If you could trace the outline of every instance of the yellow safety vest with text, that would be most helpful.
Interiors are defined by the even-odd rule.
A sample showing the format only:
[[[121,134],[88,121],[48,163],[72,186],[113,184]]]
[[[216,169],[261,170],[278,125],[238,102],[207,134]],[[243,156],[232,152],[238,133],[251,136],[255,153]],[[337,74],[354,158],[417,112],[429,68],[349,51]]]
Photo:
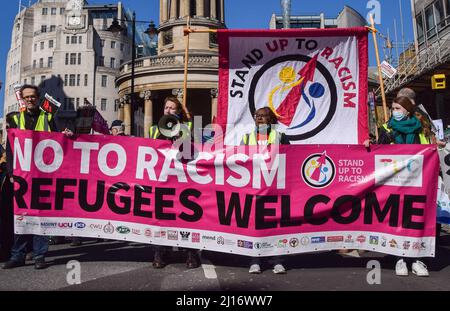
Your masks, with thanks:
[[[35,126],[34,131],[40,131],[51,132],[51,130],[49,126],[49,123],[52,119],[52,114],[45,113],[44,111],[40,111],[37,122]],[[25,121],[25,112],[22,112],[18,115],[13,116],[13,119],[16,124],[18,129],[25,130],[26,130]]]

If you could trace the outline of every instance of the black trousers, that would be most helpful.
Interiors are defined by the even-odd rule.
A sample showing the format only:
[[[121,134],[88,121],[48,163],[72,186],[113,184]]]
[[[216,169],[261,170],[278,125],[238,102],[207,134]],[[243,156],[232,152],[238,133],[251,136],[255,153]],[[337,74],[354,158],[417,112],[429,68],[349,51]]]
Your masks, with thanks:
[[[13,209],[13,185],[6,179],[3,184],[0,190],[0,257],[6,258],[10,258],[10,253],[14,240],[14,232]]]

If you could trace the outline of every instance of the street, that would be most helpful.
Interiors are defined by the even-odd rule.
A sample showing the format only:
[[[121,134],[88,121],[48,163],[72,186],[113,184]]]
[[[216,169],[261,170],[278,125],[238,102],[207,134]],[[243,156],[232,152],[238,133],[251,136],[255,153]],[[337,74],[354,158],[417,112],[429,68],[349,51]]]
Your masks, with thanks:
[[[418,291],[431,291],[450,290],[450,235],[443,235],[438,243],[437,257],[429,263],[430,277],[421,279],[410,272],[409,277],[396,277],[394,271],[395,257],[371,252],[364,252],[360,258],[343,255],[333,252],[300,255],[285,257],[287,275],[273,275],[271,265],[263,265],[263,274],[255,275],[248,274],[248,258],[233,255],[202,251],[201,255],[202,267],[191,270],[186,269],[184,252],[178,251],[172,253],[168,266],[160,270],[153,269],[151,263],[153,256],[152,248],[148,245],[118,241],[109,241],[98,243],[93,240],[88,240],[78,247],[72,247],[68,244],[51,246],[47,259],[51,265],[45,270],[35,271],[33,262],[29,261],[26,266],[10,270],[0,270],[0,291],[21,291],[25,290],[38,291],[111,291],[115,290],[128,291],[308,291],[313,290],[336,291],[358,290],[367,291],[395,290]],[[367,276],[371,270],[365,267],[370,260],[378,260],[382,267],[380,285],[368,285]],[[80,262],[80,276],[81,284],[73,284],[70,279],[72,268],[66,264],[73,260]]]

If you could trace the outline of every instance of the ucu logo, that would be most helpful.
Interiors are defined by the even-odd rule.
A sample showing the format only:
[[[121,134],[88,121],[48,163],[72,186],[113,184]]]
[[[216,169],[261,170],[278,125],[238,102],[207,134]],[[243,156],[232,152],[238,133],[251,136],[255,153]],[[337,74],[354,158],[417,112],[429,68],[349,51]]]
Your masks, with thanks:
[[[73,224],[71,223],[58,223],[58,227],[61,228],[72,228],[73,226]]]

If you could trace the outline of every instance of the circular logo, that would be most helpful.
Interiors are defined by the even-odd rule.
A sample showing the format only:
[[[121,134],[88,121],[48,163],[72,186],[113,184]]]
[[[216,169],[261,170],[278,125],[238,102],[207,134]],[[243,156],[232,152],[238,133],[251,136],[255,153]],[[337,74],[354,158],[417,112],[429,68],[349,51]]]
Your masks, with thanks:
[[[297,141],[305,140],[314,136],[323,130],[329,125],[337,110],[337,89],[332,75],[324,65],[317,61],[318,55],[311,57],[304,55],[297,54],[295,55],[288,55],[276,58],[267,63],[256,72],[250,86],[249,93],[249,107],[251,115],[255,114],[256,110],[268,105],[276,115],[280,126],[285,127],[288,140]],[[267,81],[273,81],[268,86]],[[274,75],[279,79],[273,79]]]
[[[333,161],[325,153],[321,154],[314,154],[308,157],[303,163],[301,171],[302,177],[306,184],[313,188],[324,188],[331,184],[335,178],[336,172],[335,165]]]
[[[296,238],[291,238],[289,242],[289,243],[291,247],[296,248],[299,244],[299,240]]]
[[[258,242],[257,241],[254,245],[254,248],[257,249],[261,249],[262,248],[262,244]]]
[[[107,223],[109,224],[105,225],[103,231],[107,234],[113,234],[115,229],[113,225],[111,223]]]
[[[217,239],[217,244],[220,245],[224,245],[225,243],[225,239],[221,236],[220,235]]]
[[[300,241],[300,242],[303,246],[307,246],[310,242],[310,239],[307,237],[302,237]]]

